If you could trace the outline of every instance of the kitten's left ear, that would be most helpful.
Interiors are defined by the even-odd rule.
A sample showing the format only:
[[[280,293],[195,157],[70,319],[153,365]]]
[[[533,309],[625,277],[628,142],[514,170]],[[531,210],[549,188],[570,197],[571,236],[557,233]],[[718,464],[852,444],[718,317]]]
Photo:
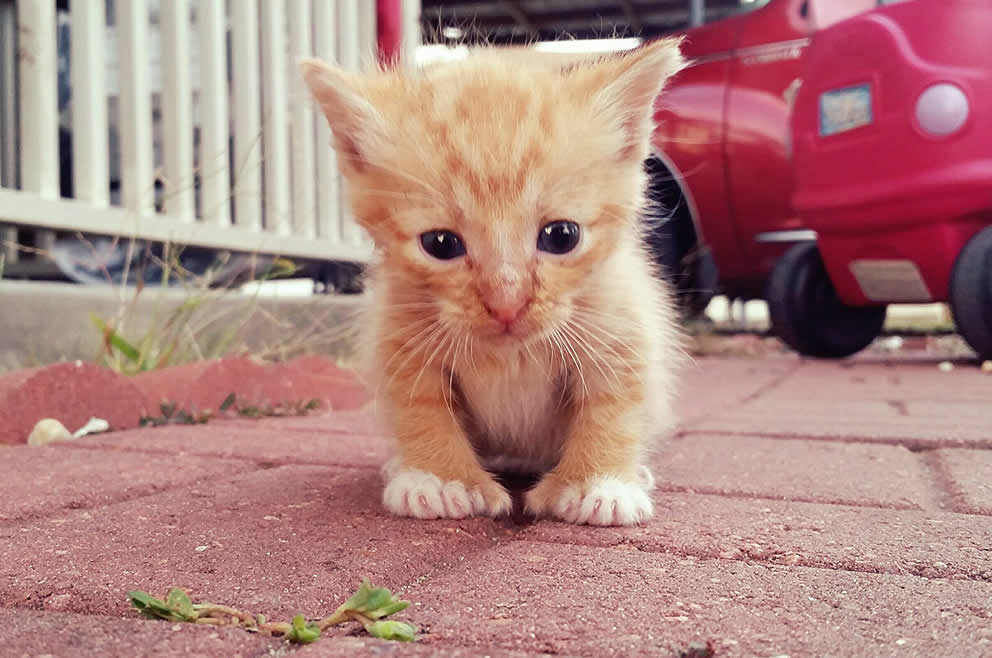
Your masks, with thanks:
[[[680,51],[681,38],[667,38],[657,40],[621,55],[603,60],[592,66],[589,72],[593,74],[598,88],[594,98],[603,110],[620,122],[624,141],[619,155],[622,160],[636,159],[641,162],[647,155],[648,144],[654,127],[654,102],[669,78],[685,68],[686,62]]]
[[[339,156],[339,165],[344,173],[361,170],[372,161],[379,144],[385,139],[384,120],[362,91],[360,79],[356,76],[319,60],[310,58],[300,60],[299,66],[306,83],[326,118],[333,134],[333,142]]]

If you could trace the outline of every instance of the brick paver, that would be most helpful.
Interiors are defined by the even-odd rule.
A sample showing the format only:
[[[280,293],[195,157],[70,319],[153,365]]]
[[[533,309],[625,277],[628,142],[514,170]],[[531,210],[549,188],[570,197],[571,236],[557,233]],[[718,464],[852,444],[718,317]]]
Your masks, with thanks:
[[[928,494],[917,459],[911,452],[899,446],[770,439],[746,436],[690,435],[671,442],[670,446],[656,461],[660,486],[678,490],[806,501],[902,508],[922,508],[927,504]]]
[[[853,571],[919,575],[936,578],[962,578],[992,582],[992,522],[963,514],[883,509],[707,495],[661,492],[655,495],[656,516],[643,527],[598,529],[593,532],[586,528],[556,523],[537,523],[519,533],[518,538],[535,541],[637,549],[641,551],[699,558],[718,558]]]
[[[58,447],[0,446],[0,522],[53,515],[65,509],[92,508],[131,498],[140,497],[206,480],[227,476],[247,469],[245,464],[230,460],[208,459],[190,456],[131,454],[117,450],[69,450]]]
[[[399,587],[460,561],[467,555],[488,547],[503,530],[490,519],[419,524],[385,516],[379,512],[379,484],[375,470],[336,470],[320,467],[287,466],[267,469],[212,482],[210,486],[184,487],[86,512],[24,524],[0,526],[0,600],[20,606],[76,612],[98,610],[118,615],[128,610],[123,593],[135,588],[164,593],[171,586],[188,588],[214,603],[234,603],[272,615],[290,615],[301,610],[315,615],[332,611],[357,586],[363,574],[388,587]],[[47,574],[39,584],[37,574]]]
[[[23,444],[36,422],[58,411],[58,419],[73,433],[94,416],[104,419],[115,429],[132,427],[138,422],[138,411],[144,402],[144,396],[134,383],[94,364],[78,362],[66,362],[43,368],[32,369],[0,375],[0,444]]]
[[[314,413],[304,416],[292,416],[280,418],[237,418],[223,421],[227,424],[254,429],[267,428],[282,432],[302,432],[310,434],[332,432],[344,432],[350,435],[366,435],[380,437],[384,435],[384,430],[372,411],[374,407],[370,405],[368,411],[339,411]]]
[[[801,367],[792,372],[782,384],[761,397],[766,399],[825,400],[829,401],[850,400],[889,400],[893,399],[943,402],[987,402],[992,392],[992,378],[973,364],[958,364],[949,372],[943,372],[938,368],[940,361],[932,358],[923,360],[895,357],[891,359],[858,358],[838,363],[830,362],[803,361]]]
[[[759,407],[742,406],[729,412],[700,420],[686,429],[693,433],[718,433],[752,435],[789,438],[811,438],[853,442],[877,442],[901,445],[913,449],[931,449],[946,446],[961,446],[987,449],[992,448],[992,432],[988,429],[989,422],[973,416],[963,419],[950,416],[941,419],[894,415],[886,411],[884,416],[877,417],[865,412],[860,405],[849,407],[839,403],[832,412],[804,408],[801,404],[763,404]]]
[[[938,450],[936,456],[937,464],[941,474],[946,478],[946,486],[950,495],[951,505],[955,510],[973,514],[992,515],[992,452],[956,449]]]
[[[281,429],[278,423],[271,422],[253,427],[246,422],[218,421],[210,424],[191,426],[173,425],[135,430],[126,433],[95,436],[82,443],[72,444],[66,448],[84,450],[89,448],[110,449],[158,454],[181,454],[220,458],[249,460],[263,465],[293,463],[375,467],[381,464],[387,455],[388,441],[381,435],[355,435],[329,421],[329,430],[320,431],[318,418],[284,419],[287,429]],[[293,420],[310,422],[302,432],[294,427]]]
[[[596,655],[672,655],[696,641],[712,641],[720,656],[833,656],[946,655],[940,649],[958,645],[955,656],[987,656],[992,648],[992,627],[986,614],[992,602],[992,584],[758,564],[727,560],[701,560],[623,550],[514,541],[468,561],[411,590],[410,596],[422,602],[417,618],[429,628],[431,642],[592,655],[589,647],[596,647]],[[474,623],[464,623],[469,613]]]
[[[748,399],[760,395],[762,391],[775,387],[782,379],[791,375],[799,365],[794,358],[775,358],[766,360],[749,360],[745,359],[731,360],[701,359],[683,366],[683,389],[678,393],[677,420],[681,425],[687,425],[700,418],[708,417],[733,407]]]
[[[738,434],[894,443],[917,449],[957,446],[992,448],[991,415],[988,402],[992,399],[992,377],[975,367],[958,366],[949,373],[940,372],[936,362],[880,363],[873,360],[853,360],[841,364],[806,362],[761,392],[730,408],[722,407],[697,417],[685,427],[691,432]]]
[[[2,652],[5,656],[29,658],[83,656],[115,657],[153,655],[157,658],[176,658],[192,656],[218,658],[259,658],[272,655],[279,647],[278,640],[256,637],[238,630],[188,625],[176,625],[144,620],[129,620],[93,615],[0,609],[0,627],[2,631]]]
[[[694,642],[710,642],[719,656],[992,656],[992,414],[985,412],[992,378],[960,363],[948,374],[926,360],[886,361],[874,357],[829,364],[785,356],[759,360],[700,359],[684,374],[677,433],[653,459],[658,477],[655,519],[637,528],[590,528],[524,518],[424,522],[390,517],[381,509],[378,467],[389,446],[381,429],[358,411],[303,418],[224,421],[113,433],[50,448],[0,447],[0,618],[5,656],[144,655],[262,656],[288,654],[283,642],[227,629],[199,628],[141,620],[128,607],[125,590],[186,586],[195,596],[283,618],[300,611],[313,616],[334,608],[364,576],[399,591],[414,604],[402,614],[422,630],[417,647],[400,646],[341,631],[295,652],[301,656],[400,655],[428,656],[637,655],[677,656]]]

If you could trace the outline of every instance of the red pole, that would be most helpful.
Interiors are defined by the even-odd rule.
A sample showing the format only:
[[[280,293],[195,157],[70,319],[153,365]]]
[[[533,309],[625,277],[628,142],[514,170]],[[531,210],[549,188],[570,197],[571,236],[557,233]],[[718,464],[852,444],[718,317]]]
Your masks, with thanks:
[[[402,0],[377,0],[377,37],[378,57],[380,64],[384,67],[391,66],[400,59],[402,44]]]

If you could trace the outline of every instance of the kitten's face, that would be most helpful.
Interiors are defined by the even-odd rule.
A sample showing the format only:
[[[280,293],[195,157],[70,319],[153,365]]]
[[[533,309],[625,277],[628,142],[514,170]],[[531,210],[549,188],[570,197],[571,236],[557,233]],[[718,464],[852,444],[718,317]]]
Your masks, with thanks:
[[[633,240],[643,185],[642,162],[647,153],[652,102],[664,79],[681,65],[676,44],[664,41],[649,52],[565,71],[547,65],[527,66],[495,53],[412,77],[386,74],[364,79],[346,78],[321,67],[306,74],[330,121],[356,218],[372,235],[383,255],[380,274],[389,282],[390,302],[413,318],[435,316],[452,334],[484,337],[497,344],[513,344],[549,334],[565,323],[606,262],[617,253],[619,244]]]

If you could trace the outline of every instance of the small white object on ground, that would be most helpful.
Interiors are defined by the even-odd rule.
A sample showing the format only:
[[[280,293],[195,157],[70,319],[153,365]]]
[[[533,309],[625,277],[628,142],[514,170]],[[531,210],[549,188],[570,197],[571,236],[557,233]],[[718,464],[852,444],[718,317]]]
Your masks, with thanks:
[[[33,446],[43,446],[53,442],[71,440],[73,437],[69,431],[60,421],[50,418],[46,418],[39,421],[32,430],[27,439],[27,444]]]
[[[981,368],[982,372],[988,374],[992,374],[992,360],[987,360],[982,363]]]
[[[91,417],[84,426],[72,434],[72,438],[79,438],[91,434],[100,433],[108,431],[110,427],[108,421],[95,417]]]
[[[953,364],[949,361],[943,361],[938,364],[938,369],[942,372],[949,372],[953,370]]]
[[[900,350],[902,347],[904,342],[902,336],[890,336],[882,339],[882,345],[883,349],[893,352]]]

